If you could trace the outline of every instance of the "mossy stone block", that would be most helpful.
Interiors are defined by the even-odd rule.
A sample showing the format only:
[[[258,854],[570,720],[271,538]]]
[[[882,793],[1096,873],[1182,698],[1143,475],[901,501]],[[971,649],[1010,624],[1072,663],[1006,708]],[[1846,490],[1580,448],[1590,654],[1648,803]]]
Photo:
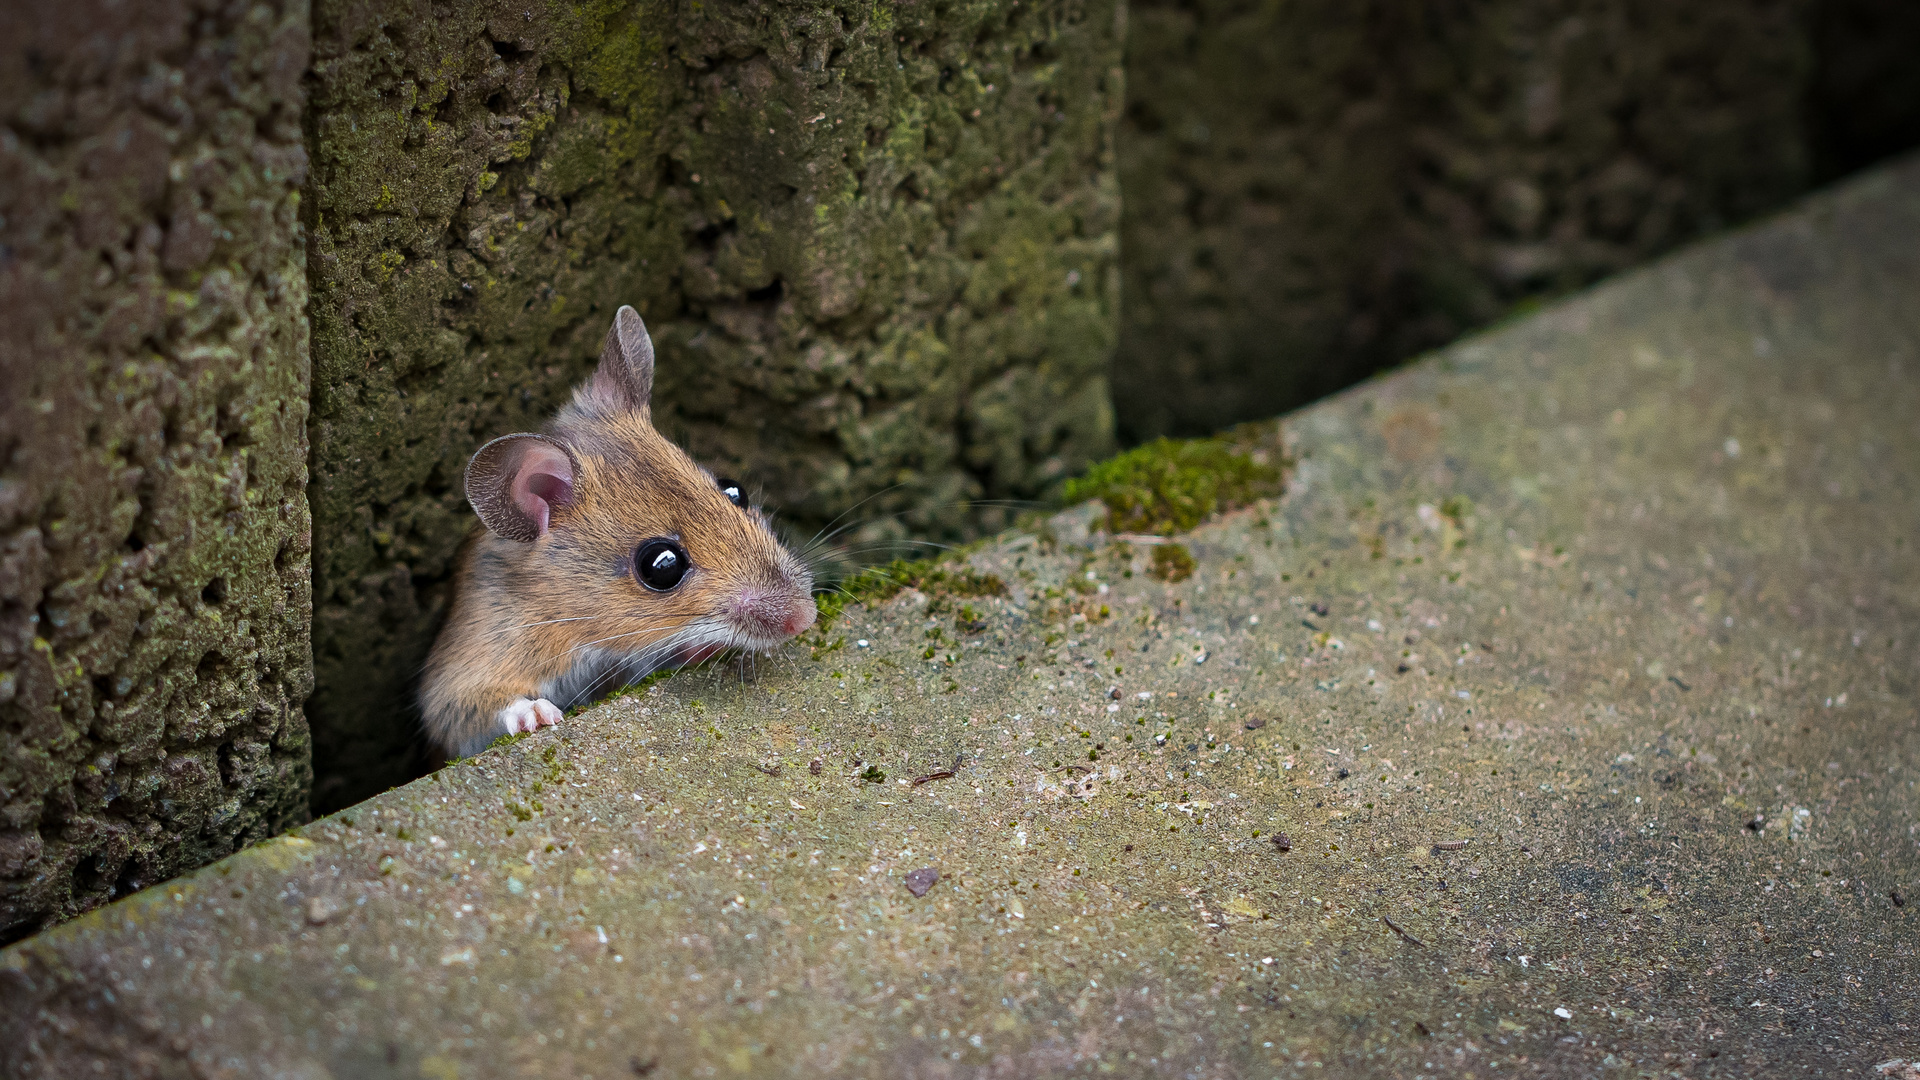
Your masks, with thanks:
[[[300,189],[307,171],[301,121],[308,40],[305,5],[288,2],[214,8],[178,0],[7,5],[0,12],[0,118],[0,585],[0,939],[16,937],[306,820],[309,776],[307,725],[299,707],[309,692],[306,295]]]
[[[969,498],[1034,496],[1111,447],[1106,365],[1115,335],[1117,196],[1111,137],[1119,102],[1120,5],[1106,2],[733,4],[483,2],[459,5],[324,0],[316,5],[313,89],[314,472],[317,692],[312,702],[320,806],[339,806],[413,775],[410,684],[442,614],[453,557],[472,520],[459,488],[467,455],[490,436],[538,427],[589,368],[615,308],[631,302],[646,318],[658,347],[655,423],[799,524],[818,524],[874,495],[862,514],[913,513],[894,529],[953,529]]]

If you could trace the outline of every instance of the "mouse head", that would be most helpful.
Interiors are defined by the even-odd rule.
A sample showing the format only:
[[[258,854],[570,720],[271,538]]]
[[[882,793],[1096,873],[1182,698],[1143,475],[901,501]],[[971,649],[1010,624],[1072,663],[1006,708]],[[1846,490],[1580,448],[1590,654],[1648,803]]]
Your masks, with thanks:
[[[643,322],[633,308],[621,307],[605,340],[599,367],[544,433],[504,435],[477,450],[466,472],[465,493],[485,527],[499,540],[479,557],[498,560],[513,598],[545,619],[570,619],[608,653],[660,652],[661,661],[700,659],[724,648],[766,649],[808,628],[816,617],[809,572],[778,541],[761,511],[749,503],[739,483],[714,477],[654,430],[649,417],[655,353]]]

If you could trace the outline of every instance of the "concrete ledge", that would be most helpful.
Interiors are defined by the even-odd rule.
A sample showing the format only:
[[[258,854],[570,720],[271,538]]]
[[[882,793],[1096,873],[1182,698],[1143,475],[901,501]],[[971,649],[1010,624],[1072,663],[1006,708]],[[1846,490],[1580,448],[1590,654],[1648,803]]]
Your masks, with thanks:
[[[1920,573],[1912,527],[1920,510],[1920,163],[1907,162],[1299,414],[1286,427],[1298,465],[1287,497],[1213,522],[1186,539],[1198,569],[1178,584],[1151,578],[1144,549],[1057,527],[1054,539],[1010,535],[971,559],[1010,595],[968,602],[910,591],[757,668],[686,674],[41,935],[2,953],[9,1076],[85,1076],[94,1057],[139,1076],[1037,1076],[1081,1072],[1176,1076],[1865,1075],[1876,1061],[1918,1055],[1920,868],[1913,832],[1920,759]]]

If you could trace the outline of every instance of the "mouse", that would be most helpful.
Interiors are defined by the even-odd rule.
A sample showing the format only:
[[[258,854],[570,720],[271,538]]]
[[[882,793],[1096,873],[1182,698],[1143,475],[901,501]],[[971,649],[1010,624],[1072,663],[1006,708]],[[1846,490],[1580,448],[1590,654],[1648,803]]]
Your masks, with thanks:
[[[449,759],[474,755],[500,737],[561,723],[566,711],[663,669],[695,664],[727,651],[767,652],[812,626],[817,616],[810,571],[777,537],[766,514],[750,501],[741,483],[709,472],[654,429],[651,410],[655,350],[643,320],[630,305],[616,312],[595,371],[542,431],[497,437],[474,452],[464,474],[464,493],[477,518],[457,561],[449,613],[423,669],[417,696],[427,737]]]

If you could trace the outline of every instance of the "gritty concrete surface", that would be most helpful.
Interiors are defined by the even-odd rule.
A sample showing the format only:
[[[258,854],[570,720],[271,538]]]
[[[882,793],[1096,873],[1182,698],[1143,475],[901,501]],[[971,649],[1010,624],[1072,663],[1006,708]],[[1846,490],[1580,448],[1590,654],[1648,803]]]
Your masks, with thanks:
[[[795,1076],[1020,1077],[1108,1073],[1163,1077],[1868,1076],[1874,1063],[1920,1054],[1920,856],[1916,856],[1920,591],[1912,525],[1920,516],[1920,161],[1824,194],[1786,217],[1701,247],[1288,419],[1291,490],[1183,536],[1196,568],[1179,583],[1151,577],[1151,544],[1086,534],[1084,511],[969,554],[1008,594],[965,601],[909,590],[757,665],[688,672],[11,947],[0,967],[9,1076],[85,1076],[95,1055],[132,1076],[469,1077]]]
[[[305,250],[298,209],[307,166],[300,125],[308,47],[305,3],[81,2],[0,5],[0,942],[229,854],[308,818],[309,744],[300,705],[310,691]]]
[[[1032,499],[1113,448],[1106,373],[1116,331],[1118,192],[1113,163],[1123,9],[1118,0],[700,3],[659,0],[317,0],[312,86],[314,655],[314,806],[330,811],[419,776],[410,690],[443,615],[455,553],[472,520],[459,484],[469,454],[494,435],[538,429],[589,372],[616,307],[632,303],[647,320],[659,353],[654,422],[718,474],[736,477],[789,519],[815,526],[860,503],[878,533],[998,530],[961,509],[974,499]]]

